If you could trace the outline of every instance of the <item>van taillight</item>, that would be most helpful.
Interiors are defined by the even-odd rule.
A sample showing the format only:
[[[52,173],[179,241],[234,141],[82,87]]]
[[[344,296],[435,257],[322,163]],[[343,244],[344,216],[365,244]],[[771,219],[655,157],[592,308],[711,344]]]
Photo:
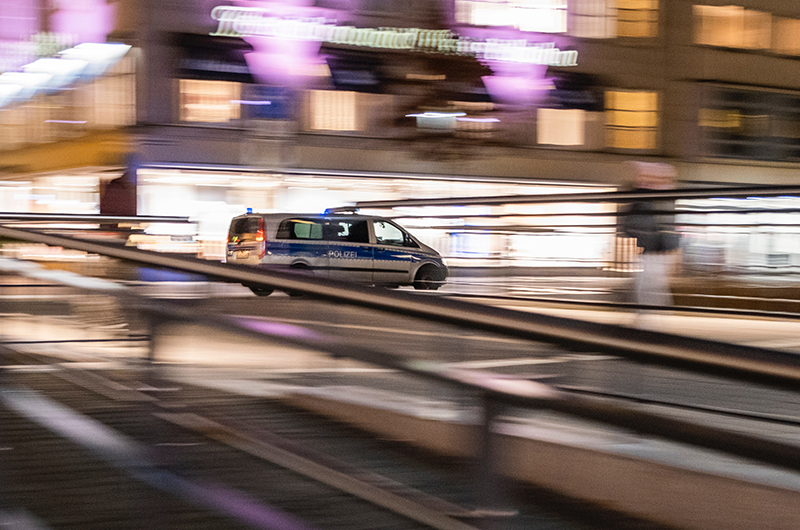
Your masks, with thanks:
[[[264,222],[263,218],[259,218],[259,226],[256,235],[256,241],[260,243],[260,247],[259,258],[263,258],[266,254],[266,246],[264,230]]]

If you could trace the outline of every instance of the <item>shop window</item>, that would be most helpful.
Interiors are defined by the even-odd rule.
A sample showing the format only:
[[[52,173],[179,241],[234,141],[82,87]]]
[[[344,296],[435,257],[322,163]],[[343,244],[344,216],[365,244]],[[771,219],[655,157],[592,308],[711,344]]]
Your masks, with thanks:
[[[773,50],[777,53],[789,55],[800,55],[800,20],[796,19],[777,18],[774,18],[773,35]]]
[[[771,45],[771,14],[747,9],[739,6],[719,6],[693,5],[695,21],[695,44],[746,49],[769,49]]]
[[[456,23],[480,26],[510,26],[525,31],[545,33],[565,33],[567,29],[567,0],[456,0]]]
[[[240,118],[241,85],[237,82],[201,80],[181,79],[179,83],[180,99],[180,121],[191,122],[224,123]]]
[[[101,128],[131,125],[135,123],[135,85],[134,62],[132,58],[126,57],[116,65],[108,75],[97,80],[93,83],[91,96],[94,103],[89,108],[93,110],[93,115],[92,125]]]
[[[614,0],[574,0],[570,2],[569,15],[569,34],[576,37],[589,38],[612,38],[616,36],[616,27],[617,13]]]
[[[658,34],[658,0],[616,0],[617,10],[617,35],[621,37],[656,37]]]
[[[572,146],[580,146],[585,144],[586,111],[578,109],[556,109],[540,108],[537,112],[537,143],[543,145]]]
[[[605,93],[606,134],[606,145],[611,148],[618,149],[652,150],[656,148],[657,142],[658,114],[658,94],[654,92],[613,90]]]
[[[310,94],[310,129],[322,131],[358,131],[356,116],[357,93],[350,91],[312,90]]]
[[[705,102],[700,110],[698,123],[704,139],[704,154],[715,157],[794,162],[800,160],[800,95],[764,91],[718,88],[709,90],[705,97]]]

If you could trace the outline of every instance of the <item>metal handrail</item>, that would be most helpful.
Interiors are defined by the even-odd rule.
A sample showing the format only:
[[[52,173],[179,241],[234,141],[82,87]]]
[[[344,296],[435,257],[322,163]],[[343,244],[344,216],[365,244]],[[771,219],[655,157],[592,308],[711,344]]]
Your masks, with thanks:
[[[83,283],[74,273],[56,273],[12,265],[2,269],[36,277],[42,277],[90,290],[95,290],[122,297],[127,308],[139,310],[151,317],[151,322],[160,325],[171,320],[209,326],[261,339],[268,337],[274,341],[326,353],[336,358],[348,358],[446,383],[484,395],[485,406],[492,403],[529,408],[542,408],[644,434],[719,451],[800,472],[800,447],[703,424],[698,424],[645,411],[637,407],[562,391],[539,382],[500,375],[489,372],[453,367],[441,362],[417,359],[366,348],[341,338],[289,325],[275,325],[242,317],[214,314],[136,295],[120,285],[104,280]],[[151,360],[158,359],[151,350]],[[312,278],[301,278],[301,282]]]
[[[645,363],[680,368],[716,376],[725,376],[744,381],[771,385],[797,391],[800,387],[800,356],[788,352],[720,342],[547,315],[528,313],[456,300],[421,296],[403,292],[395,292],[289,272],[268,270],[248,266],[214,263],[194,258],[173,256],[135,249],[123,248],[62,236],[54,236],[33,231],[0,227],[0,236],[75,249],[159,267],[172,268],[230,282],[269,287],[309,294],[317,297],[424,319],[554,344],[564,347],[606,353]]]
[[[626,202],[636,200],[665,200],[758,197],[795,196],[800,194],[800,186],[750,186],[746,187],[716,188],[679,188],[664,190],[572,193],[552,194],[535,194],[492,196],[458,197],[419,199],[409,199],[356,202],[355,207],[360,209],[435,206],[457,206],[562,203]],[[330,212],[336,212],[337,208],[331,208]],[[342,209],[353,209],[352,205]]]
[[[0,212],[0,220],[4,221],[37,222],[52,222],[65,223],[80,222],[109,224],[118,223],[190,223],[190,217],[172,216],[137,216],[115,215],[85,214],[56,214],[36,213],[14,212]]]

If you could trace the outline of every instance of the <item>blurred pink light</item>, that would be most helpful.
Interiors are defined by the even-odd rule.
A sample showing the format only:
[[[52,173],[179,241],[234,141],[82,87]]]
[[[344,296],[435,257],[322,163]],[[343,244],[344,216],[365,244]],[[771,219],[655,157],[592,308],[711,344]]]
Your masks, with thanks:
[[[488,123],[495,123],[501,121],[496,118],[484,118],[462,117],[458,117],[457,121],[467,122]]]
[[[247,36],[243,39],[253,47],[254,51],[244,54],[248,66],[258,82],[274,85],[296,87],[305,85],[309,79],[305,73],[326,62],[319,55],[321,42],[317,41],[265,36]],[[235,2],[236,6],[265,9],[273,16],[294,19],[322,17],[334,20],[341,12],[334,10],[314,7],[314,0],[265,0],[263,1],[245,1]]]
[[[499,103],[522,104],[529,105],[534,103],[545,95],[553,86],[551,81],[546,79],[517,76],[499,75],[493,76],[486,76],[482,78],[487,90],[494,101]]]
[[[54,32],[70,35],[76,35],[76,43],[93,42],[101,43],[106,42],[107,35],[113,30],[116,11],[116,4],[107,4],[105,0],[84,0],[78,3],[71,0],[56,0],[57,11],[51,16],[51,26]]]

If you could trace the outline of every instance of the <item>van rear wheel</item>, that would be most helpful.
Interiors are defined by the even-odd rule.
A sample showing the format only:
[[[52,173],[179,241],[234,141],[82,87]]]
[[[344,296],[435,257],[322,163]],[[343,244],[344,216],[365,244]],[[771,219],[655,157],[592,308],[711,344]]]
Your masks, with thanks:
[[[428,265],[423,267],[418,271],[413,284],[414,288],[418,290],[437,290],[441,285],[441,275],[438,270],[433,266]]]

